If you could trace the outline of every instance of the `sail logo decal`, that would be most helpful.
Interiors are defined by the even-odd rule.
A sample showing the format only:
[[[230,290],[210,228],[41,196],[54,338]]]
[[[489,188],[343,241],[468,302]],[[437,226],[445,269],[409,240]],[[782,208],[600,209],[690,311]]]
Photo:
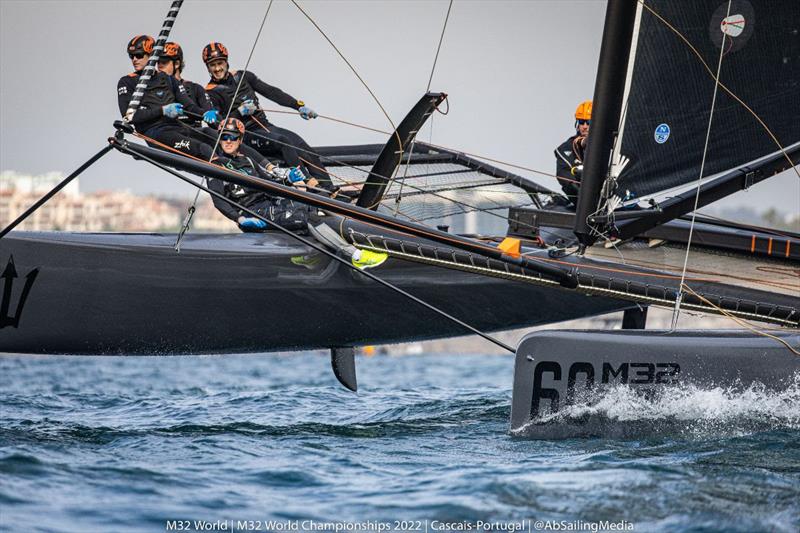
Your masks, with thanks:
[[[25,282],[18,300],[16,308],[12,315],[10,312],[13,289],[15,280],[18,276],[12,254],[3,272],[0,276],[3,280],[3,289],[2,300],[0,304],[0,329],[10,326],[18,328],[24,306],[37,276],[39,272],[38,268],[31,270],[25,277]]]
[[[719,49],[723,49],[723,54],[726,55],[735,52],[745,46],[753,34],[756,23],[755,12],[749,0],[726,0],[721,2],[710,18],[708,27],[709,37],[713,44]]]
[[[654,133],[654,138],[657,144],[662,144],[666,143],[670,136],[671,132],[669,125],[665,123],[662,123],[657,126]]]
[[[723,19],[720,25],[720,30],[725,34],[733,38],[738,37],[742,34],[746,25],[745,17],[741,14],[734,14]]]

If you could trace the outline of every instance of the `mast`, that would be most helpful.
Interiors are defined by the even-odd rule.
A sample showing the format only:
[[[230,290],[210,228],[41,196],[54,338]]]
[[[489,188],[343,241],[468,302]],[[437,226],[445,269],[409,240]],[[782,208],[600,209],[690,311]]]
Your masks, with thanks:
[[[609,0],[608,2],[593,100],[592,124],[587,146],[587,152],[577,205],[574,231],[580,242],[582,248],[592,245],[595,240],[588,219],[597,209],[601,190],[609,168],[611,151],[614,143],[615,133],[619,123],[627,74],[631,43],[638,4],[637,0]]]
[[[174,0],[162,25],[162,28],[154,46],[153,51],[141,75],[133,93],[127,110],[124,118],[125,122],[130,122],[139,106],[150,79],[155,72],[160,53],[163,49],[175,20],[182,4],[183,0]]]

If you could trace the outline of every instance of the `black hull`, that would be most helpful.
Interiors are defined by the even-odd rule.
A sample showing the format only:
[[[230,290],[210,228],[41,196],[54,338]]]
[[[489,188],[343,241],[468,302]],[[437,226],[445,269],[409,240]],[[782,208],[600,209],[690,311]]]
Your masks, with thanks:
[[[769,336],[741,330],[651,331],[561,331],[538,331],[526,336],[517,347],[512,403],[511,428],[515,435],[542,439],[619,435],[636,426],[623,419],[606,419],[590,409],[602,402],[606,394],[614,394],[621,387],[644,398],[675,397],[690,387],[709,388],[719,387],[727,391],[742,391],[751,387],[773,391],[784,391],[800,383],[800,335],[796,331],[770,332]],[[658,428],[647,428],[648,434]]]
[[[707,389],[717,387],[733,392],[753,387],[758,390],[785,391],[800,384],[800,334],[792,331],[771,331],[768,335],[739,330],[658,331],[561,331],[537,331],[525,336],[517,347],[511,413],[511,431],[518,436],[546,439],[614,435],[624,435],[630,424],[625,419],[603,420],[601,414],[588,409],[603,401],[606,394],[614,394],[620,386],[649,399],[677,396],[688,387]]]
[[[4,277],[4,316],[0,318],[0,353],[139,354],[237,353],[294,350],[403,342],[467,334],[461,327],[281,234],[190,235],[185,238],[179,255],[173,249],[175,235],[133,234],[89,234],[14,232],[0,241],[0,258],[9,273],[11,257],[17,277]],[[373,273],[479,329],[493,331],[552,323],[627,309],[632,302],[583,294],[558,288],[477,275],[392,257]],[[305,257],[305,266],[291,260]]]

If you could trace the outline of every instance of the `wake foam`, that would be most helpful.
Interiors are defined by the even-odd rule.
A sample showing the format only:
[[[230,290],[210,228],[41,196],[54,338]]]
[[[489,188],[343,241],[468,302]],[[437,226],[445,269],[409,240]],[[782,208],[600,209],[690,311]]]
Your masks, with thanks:
[[[673,435],[701,438],[719,436],[734,436],[778,429],[800,429],[800,374],[795,374],[788,387],[778,391],[768,389],[758,382],[745,388],[740,386],[713,387],[685,384],[657,389],[645,394],[628,385],[617,385],[599,390],[577,403],[567,406],[554,413],[543,416],[512,432],[514,436],[550,439],[593,436],[612,438],[624,438]]]

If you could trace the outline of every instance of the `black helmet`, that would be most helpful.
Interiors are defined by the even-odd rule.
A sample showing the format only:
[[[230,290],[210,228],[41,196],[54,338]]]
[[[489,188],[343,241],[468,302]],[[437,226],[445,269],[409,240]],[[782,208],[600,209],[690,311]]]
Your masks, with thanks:
[[[155,41],[150,35],[137,35],[130,40],[127,46],[127,54],[132,55],[138,53],[142,53],[147,55],[151,55],[153,51]]]
[[[219,129],[221,133],[235,133],[238,135],[244,135],[245,131],[245,126],[243,122],[236,118],[231,117],[227,119],[227,120],[220,124]]]
[[[228,59],[228,50],[222,43],[216,42],[212,42],[205,46],[202,52],[202,58],[205,64],[218,59]]]
[[[178,43],[174,42],[167,42],[165,44],[163,53],[161,57],[167,58],[169,59],[183,61],[183,54],[182,49]]]

